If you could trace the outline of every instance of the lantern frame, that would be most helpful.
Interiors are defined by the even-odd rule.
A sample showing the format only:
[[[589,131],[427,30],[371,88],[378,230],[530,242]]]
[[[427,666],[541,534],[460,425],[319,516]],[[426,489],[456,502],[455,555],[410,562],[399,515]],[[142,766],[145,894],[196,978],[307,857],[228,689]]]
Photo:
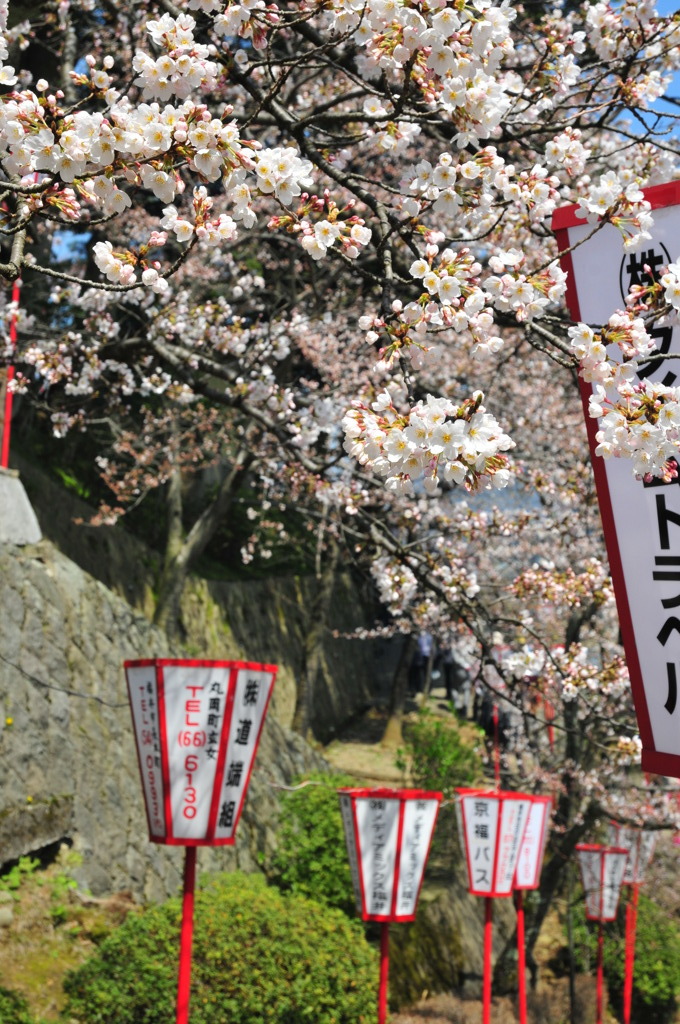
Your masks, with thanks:
[[[580,858],[578,858],[582,882],[586,896],[585,907],[587,920],[603,923],[614,921],[617,917],[618,909],[623,881],[618,884],[617,895],[612,916],[603,916],[603,905],[605,889],[605,858],[610,855],[624,855],[628,858],[628,851],[625,847],[609,846],[598,844],[576,844],[575,849],[576,853],[582,852],[587,853],[598,853],[600,858],[600,882],[598,890],[599,894],[599,915],[591,914],[588,907],[587,892],[583,878],[583,871]]]
[[[124,661],[124,666],[133,725],[133,731],[142,786],[150,841],[161,845],[193,847],[202,846],[233,846],[236,841],[236,832],[247,794],[260,740],[278,669],[277,665],[233,659],[224,660],[167,658],[144,658]],[[170,742],[164,672],[169,668],[228,670],[224,708],[220,725],[215,770],[211,785],[210,808],[205,836],[176,836],[172,807],[172,776],[170,764]],[[230,733],[236,697],[236,689],[240,672],[256,672],[271,676],[254,739],[250,758],[234,811],[231,835],[222,836],[216,835],[218,810],[220,794],[224,786]],[[141,749],[140,740],[141,728],[137,720],[133,698],[133,685],[129,672],[136,669],[152,669],[155,676],[155,692],[157,707],[157,753],[155,742],[153,750],[160,762],[156,779],[161,789],[158,819],[164,822],[165,834],[161,834],[152,821],[147,796],[145,769],[150,753]],[[189,747],[187,756],[192,755]]]
[[[386,924],[392,922],[411,922],[415,920],[417,908],[433,837],[443,796],[441,792],[416,789],[392,789],[385,787],[368,788],[364,787],[344,787],[337,790],[339,797],[346,796],[350,800],[353,848],[350,847],[350,838],[345,829],[345,836],[352,874],[357,908],[363,921],[374,921]],[[364,875],[362,868],[362,851],[356,801],[370,799],[399,801],[397,831],[389,912],[377,914],[368,912]],[[408,803],[416,800],[437,801],[429,837],[423,860],[423,866],[414,901],[412,914],[398,914],[396,910],[399,884],[401,875],[401,860],[403,839],[405,810]],[[360,900],[361,906],[360,910],[358,904]]]
[[[457,799],[456,806],[460,830],[463,841],[468,879],[468,892],[472,895],[490,898],[506,898],[512,896],[517,863],[524,836],[532,802],[532,796],[528,794],[492,789],[467,788],[461,787],[456,789]],[[471,850],[465,813],[463,809],[463,801],[468,798],[475,798],[498,801],[499,805],[494,841],[493,864],[491,887],[488,891],[479,889],[475,886],[472,868]],[[503,806],[505,802],[521,802],[528,805],[525,821],[520,826],[514,854],[515,860],[507,890],[499,889],[497,878],[502,828]]]

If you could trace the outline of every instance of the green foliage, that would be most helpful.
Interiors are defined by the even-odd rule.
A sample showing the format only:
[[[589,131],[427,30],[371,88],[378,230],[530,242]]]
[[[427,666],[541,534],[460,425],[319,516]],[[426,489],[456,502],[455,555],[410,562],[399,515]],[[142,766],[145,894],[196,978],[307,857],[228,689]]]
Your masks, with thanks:
[[[651,1024],[666,1024],[674,1018],[677,1005],[677,994],[680,990],[680,927],[646,896],[640,893],[637,922],[632,1005],[632,1019]],[[603,965],[611,1002],[615,1006],[622,1006],[625,969],[625,907],[623,898],[617,921],[605,926]],[[597,956],[597,924],[582,919],[574,923],[574,942],[577,967],[594,974]]]
[[[461,734],[460,727],[453,716],[445,720],[423,709],[414,722],[408,724],[405,731],[406,747],[398,752],[397,765],[402,771],[409,767],[414,786],[428,790],[441,791],[445,798],[452,798],[456,787],[474,784],[482,777],[482,765],[477,749],[477,735],[473,734],[473,740],[467,740]]]
[[[283,799],[276,853],[271,866],[270,878],[280,889],[311,898],[349,914],[354,913],[354,899],[337,788],[357,786],[356,779],[338,774],[313,774],[302,780],[322,783],[308,786],[298,791],[286,793]]]
[[[22,996],[15,992],[0,986],[0,1024],[36,1024],[34,1017],[30,1013],[27,1002]]]
[[[237,874],[213,876],[196,896],[190,1018],[193,1024],[367,1024],[374,1019],[377,963],[359,924],[348,920],[342,913],[266,885],[262,878]],[[173,1019],[181,912],[179,899],[140,913],[130,914],[123,925],[104,940],[95,956],[67,976],[64,988],[69,999],[63,1017],[86,1024],[164,1024]]]
[[[23,856],[11,867],[7,873],[0,877],[0,890],[14,892],[18,890],[25,879],[29,878],[37,871],[40,866],[40,861],[36,858],[32,858],[29,856]]]

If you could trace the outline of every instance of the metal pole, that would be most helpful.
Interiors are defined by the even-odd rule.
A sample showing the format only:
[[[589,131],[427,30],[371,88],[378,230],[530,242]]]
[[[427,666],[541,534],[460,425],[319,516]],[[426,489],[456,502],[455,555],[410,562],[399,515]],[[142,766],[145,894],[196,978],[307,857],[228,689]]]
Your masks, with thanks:
[[[177,1000],[176,1024],[188,1024],[190,992],[192,945],[193,937],[194,894],[195,886],[196,864],[196,846],[186,846],[185,854],[183,896]]]
[[[7,368],[4,401],[2,443],[0,451],[0,468],[9,468],[9,456],[13,394],[10,385],[14,378],[15,373],[14,366],[10,364]],[[12,350],[16,348],[17,334],[17,313],[20,294],[21,281],[18,277],[14,282],[10,301],[17,306],[11,316],[9,331],[9,337]]]
[[[483,995],[483,1007],[482,1024],[490,1024],[491,1016],[491,986],[492,940],[492,898],[485,897],[484,954]]]
[[[515,890],[515,904],[517,916],[517,941],[518,963],[518,991],[519,1013],[519,1024],[527,1024],[526,974],[525,933],[525,926],[522,890]]]
[[[631,897],[626,909],[625,967],[623,1006],[623,1018],[624,1024],[630,1024],[631,1017],[636,931],[637,908],[639,889],[638,882],[632,885]]]
[[[380,977],[378,1007],[378,1024],[386,1024],[387,1016],[388,979],[389,969],[389,922],[382,922],[381,927],[380,966]]]
[[[596,1018],[597,1024],[602,1024],[603,1016],[603,929],[602,922],[600,919],[598,929],[598,945],[597,968],[597,1016]]]

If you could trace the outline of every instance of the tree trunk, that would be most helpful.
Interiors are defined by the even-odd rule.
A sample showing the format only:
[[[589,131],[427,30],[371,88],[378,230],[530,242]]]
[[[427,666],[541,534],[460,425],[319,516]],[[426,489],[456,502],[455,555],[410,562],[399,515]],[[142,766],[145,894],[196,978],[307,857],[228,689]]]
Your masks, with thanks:
[[[394,678],[387,722],[382,740],[383,745],[395,750],[403,744],[402,724],[406,701],[409,677],[409,672],[417,641],[415,635],[406,636]]]
[[[296,687],[296,703],[292,725],[293,729],[306,739],[309,735],[310,723],[310,709],[315,680],[320,667],[323,653],[323,642],[327,627],[339,554],[339,544],[333,539],[330,543],[329,554],[323,569],[318,575],[320,586],[310,615],[305,638],[302,669]]]
[[[181,481],[179,471],[174,472],[171,478],[168,499],[170,508],[167,546],[159,588],[159,594],[153,621],[155,625],[163,629],[172,637],[180,633],[180,599],[187,576],[196,560],[201,555],[212,538],[229,510],[234,496],[256,457],[240,450],[234,463],[223,479],[215,499],[198,518],[184,540],[182,540],[182,518]]]

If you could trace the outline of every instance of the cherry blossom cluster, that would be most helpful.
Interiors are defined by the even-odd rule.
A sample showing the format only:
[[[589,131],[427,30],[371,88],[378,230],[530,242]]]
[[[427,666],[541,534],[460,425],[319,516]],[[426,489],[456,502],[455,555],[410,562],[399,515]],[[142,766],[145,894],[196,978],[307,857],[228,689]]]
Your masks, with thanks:
[[[639,182],[626,183],[624,178],[615,171],[608,171],[601,176],[597,185],[591,185],[587,195],[579,200],[577,216],[585,217],[588,223],[595,224],[600,218],[604,217],[620,230],[625,250],[634,250],[651,237],[649,230],[653,222],[650,204],[644,198]]]
[[[582,572],[576,573],[570,566],[561,571],[543,566],[535,565],[521,573],[512,583],[511,590],[519,598],[524,600],[535,596],[553,606],[564,605],[569,608],[580,608],[587,604],[600,605],[613,599],[612,585],[607,569],[601,561],[592,557],[585,564]]]
[[[166,13],[157,20],[147,21],[147,30],[155,47],[166,51],[155,60],[146,51],[138,50],[133,60],[133,69],[138,75],[134,84],[141,86],[144,98],[168,101],[173,95],[183,100],[196,89],[210,90],[214,87],[220,68],[215,62],[208,59],[211,53],[211,47],[196,42],[194,38],[195,18],[186,14],[181,14],[176,19]]]
[[[421,480],[426,491],[434,494],[441,479],[449,483],[461,484],[471,491],[482,486],[505,487],[510,479],[507,456],[502,454],[515,444],[482,405],[483,397],[479,392],[459,406],[447,399],[430,397],[424,402],[419,402],[405,413],[399,412],[389,391],[383,391],[370,406],[357,400],[342,421],[345,434],[344,448],[352,457],[384,478],[387,488],[402,493],[410,493],[416,480]]]

